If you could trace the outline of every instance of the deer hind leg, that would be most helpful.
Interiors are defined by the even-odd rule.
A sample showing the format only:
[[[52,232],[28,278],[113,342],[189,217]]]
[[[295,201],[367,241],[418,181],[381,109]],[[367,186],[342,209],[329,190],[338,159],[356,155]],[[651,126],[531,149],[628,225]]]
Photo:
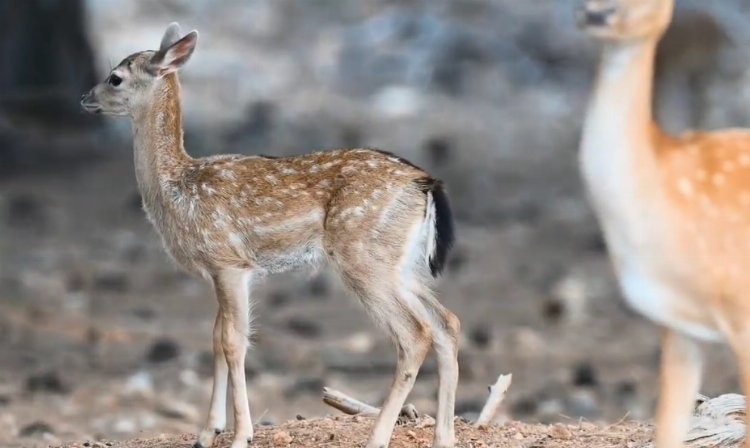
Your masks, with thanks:
[[[662,353],[660,385],[661,389],[656,419],[656,448],[681,448],[688,429],[690,412],[695,403],[701,380],[702,358],[700,348],[696,342],[688,337],[672,330],[666,330],[662,342]]]
[[[371,282],[372,287],[357,288],[363,303],[369,314],[391,334],[397,346],[397,357],[396,370],[390,389],[375,423],[367,444],[366,448],[383,448],[387,447],[402,407],[415,382],[418,372],[432,345],[432,333],[431,324],[423,312],[415,311],[415,305],[419,307],[417,298],[409,298],[393,288],[380,286],[384,283],[389,283],[391,279],[381,278]]]
[[[455,399],[459,376],[458,355],[458,346],[460,331],[460,322],[457,316],[443,306],[438,302],[429,288],[416,286],[416,294],[429,312],[433,324],[432,328],[433,344],[438,364],[438,407],[433,448],[449,448],[454,446],[455,442],[454,416],[455,412]]]
[[[459,328],[458,319],[435,300],[427,287],[415,288],[414,282],[421,277],[412,275],[410,269],[376,268],[384,265],[373,260],[369,263],[337,263],[345,281],[359,296],[369,315],[392,336],[396,344],[398,356],[395,375],[389,392],[369,438],[367,448],[382,448],[387,447],[400,411],[413,386],[419,370],[431,347],[435,346],[438,358],[440,380],[439,391],[439,408],[433,447],[449,448],[454,445],[453,417],[456,385],[458,380],[457,341]]]
[[[199,435],[198,441],[193,448],[207,448],[212,446],[217,435],[221,433],[226,427],[226,410],[228,378],[228,368],[222,344],[223,325],[221,309],[217,312],[213,333],[214,377],[210,406],[206,425]]]
[[[221,321],[221,349],[226,360],[231,388],[231,394],[235,425],[233,442],[230,448],[246,448],[253,436],[253,429],[249,407],[245,375],[245,362],[246,352],[249,345],[250,322],[249,289],[249,272],[241,270],[225,270],[214,275],[214,284],[220,309]]]

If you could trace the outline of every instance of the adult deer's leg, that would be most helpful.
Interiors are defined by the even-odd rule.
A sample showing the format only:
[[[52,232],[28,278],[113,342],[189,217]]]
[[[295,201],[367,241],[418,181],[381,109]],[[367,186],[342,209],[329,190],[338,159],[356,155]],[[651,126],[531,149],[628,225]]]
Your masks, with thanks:
[[[249,342],[250,323],[249,288],[250,272],[241,270],[224,270],[214,275],[214,284],[220,309],[221,321],[221,345],[227,364],[231,389],[231,399],[234,411],[235,431],[233,442],[230,448],[245,448],[252,439],[253,435],[253,430],[246,386],[245,371],[245,357]]]
[[[737,360],[741,381],[743,391],[746,397],[750,397],[750,352],[748,349],[750,346],[750,330],[745,323],[748,321],[748,314],[744,308],[733,309],[732,317],[725,320],[733,324],[727,330],[727,335]],[[746,410],[746,418],[747,428],[750,428],[750,401],[748,401],[748,406]],[[750,436],[746,436],[744,444],[745,448],[750,448]]]
[[[691,409],[694,405],[700,384],[702,371],[702,356],[699,345],[687,336],[683,335],[672,330],[666,330],[663,339],[662,346],[661,377],[660,384],[661,388],[656,420],[656,448],[683,448],[683,441],[687,433]]]
[[[222,315],[220,308],[217,314],[213,331],[214,380],[209,411],[206,426],[201,432],[198,441],[193,448],[207,448],[212,446],[216,436],[224,430],[226,426],[226,406],[228,374],[228,368],[222,345]]]

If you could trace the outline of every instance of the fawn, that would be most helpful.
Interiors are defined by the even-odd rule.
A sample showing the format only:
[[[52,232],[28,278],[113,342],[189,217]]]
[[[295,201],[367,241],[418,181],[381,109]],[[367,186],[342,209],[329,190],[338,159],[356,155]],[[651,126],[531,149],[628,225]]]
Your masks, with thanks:
[[[82,97],[81,106],[88,112],[131,117],[133,126],[136,175],[145,210],[172,258],[182,267],[213,282],[219,306],[213,333],[214,381],[208,420],[194,447],[210,447],[226,424],[227,382],[231,383],[235,430],[232,448],[246,447],[253,437],[244,370],[250,324],[249,285],[265,274],[281,272],[327,260],[335,267],[346,285],[359,297],[369,315],[395,339],[398,357],[393,383],[367,443],[367,448],[387,447],[401,407],[414,384],[419,368],[432,346],[436,351],[439,373],[438,402],[434,447],[454,446],[454,403],[458,376],[457,345],[460,329],[459,319],[436,300],[430,282],[441,272],[454,237],[451,212],[442,184],[423,170],[389,153],[367,149],[346,149],[282,158],[256,156],[222,155],[199,159],[191,158],[184,150],[179,80],[176,73],[190,58],[199,37],[195,30],[181,37],[178,24],[168,26],[158,51],[143,51],[128,56],[99,84]]]
[[[594,209],[601,224],[623,295],[633,308],[664,327],[661,368],[661,394],[657,414],[657,448],[680,447],[688,427],[689,417],[701,381],[702,359],[699,341],[725,341],[732,347],[739,362],[744,390],[750,392],[750,297],[750,248],[746,245],[750,234],[750,131],[728,130],[716,132],[690,132],[680,136],[669,136],[653,121],[652,98],[655,54],[658,42],[671,21],[675,0],[588,0],[578,12],[579,25],[588,33],[603,42],[603,56],[583,127],[580,166]]]

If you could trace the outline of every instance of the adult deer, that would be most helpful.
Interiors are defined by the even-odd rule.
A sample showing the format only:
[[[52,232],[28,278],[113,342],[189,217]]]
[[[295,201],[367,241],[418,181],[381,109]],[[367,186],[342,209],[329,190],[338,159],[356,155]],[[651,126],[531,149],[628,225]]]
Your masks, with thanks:
[[[675,0],[588,0],[579,12],[579,23],[588,34],[603,42],[603,54],[596,83],[585,120],[581,146],[581,169],[596,213],[601,224],[622,292],[630,305],[644,315],[663,326],[660,403],[658,407],[656,445],[660,448],[681,447],[700,382],[702,363],[699,341],[725,341],[732,347],[738,359],[745,391],[750,392],[750,171],[750,131],[730,130],[718,132],[692,132],[679,136],[666,135],[654,121],[652,114],[652,97],[655,54],[658,42],[670,23]]]
[[[166,250],[184,268],[213,282],[219,306],[214,329],[214,384],[207,424],[194,446],[209,447],[226,424],[227,379],[231,384],[235,431],[232,448],[245,447],[253,435],[246,388],[244,366],[250,328],[249,284],[261,276],[329,260],[347,285],[357,295],[372,318],[393,336],[399,351],[395,377],[368,442],[370,448],[387,446],[400,410],[431,347],[435,347],[439,368],[438,409],[434,447],[452,447],[454,443],[453,413],[458,374],[457,353],[460,320],[437,301],[431,290],[432,279],[440,273],[453,240],[453,225],[447,198],[440,182],[421,169],[388,153],[366,149],[339,150],[278,159],[256,156],[222,155],[200,159],[191,158],[184,149],[180,94],[177,70],[189,60],[199,37],[195,30],[181,38],[177,24],[170,24],[157,51],[142,51],[127,57],[105,79],[81,99],[85,111],[130,117],[133,125],[136,176],[147,215],[163,239]]]

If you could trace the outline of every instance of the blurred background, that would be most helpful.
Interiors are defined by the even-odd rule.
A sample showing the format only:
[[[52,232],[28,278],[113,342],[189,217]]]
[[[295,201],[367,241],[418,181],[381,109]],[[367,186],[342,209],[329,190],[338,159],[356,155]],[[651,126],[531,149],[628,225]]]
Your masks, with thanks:
[[[94,117],[79,113],[78,98],[129,53],[157,47],[165,26],[172,21],[201,32],[197,51],[182,73],[187,150],[196,157],[221,152],[286,155],[339,147],[368,146],[390,150],[428,169],[446,181],[458,222],[458,241],[440,288],[440,298],[463,319],[457,413],[474,417],[486,399],[486,387],[501,373],[514,373],[506,408],[511,417],[528,421],[650,419],[654,409],[658,361],[658,329],[626,309],[616,289],[599,230],[583,194],[576,167],[579,129],[596,62],[597,46],[574,27],[574,0],[345,0],[119,0],[0,0],[0,446],[26,446],[97,437],[115,438],[197,430],[207,410],[211,380],[211,331],[216,305],[208,285],[180,272],[168,259],[141,209],[133,171],[130,126],[126,119]],[[273,277],[253,291],[257,329],[246,367],[253,416],[260,425],[330,412],[319,399],[325,384],[375,404],[382,400],[395,366],[395,349],[328,271]],[[750,125],[750,4],[742,0],[714,2],[679,0],[678,14],[659,55],[655,109],[668,130]],[[733,361],[723,347],[711,346],[704,392],[709,395],[738,390]],[[410,398],[422,412],[435,412],[436,364],[429,358]]]

